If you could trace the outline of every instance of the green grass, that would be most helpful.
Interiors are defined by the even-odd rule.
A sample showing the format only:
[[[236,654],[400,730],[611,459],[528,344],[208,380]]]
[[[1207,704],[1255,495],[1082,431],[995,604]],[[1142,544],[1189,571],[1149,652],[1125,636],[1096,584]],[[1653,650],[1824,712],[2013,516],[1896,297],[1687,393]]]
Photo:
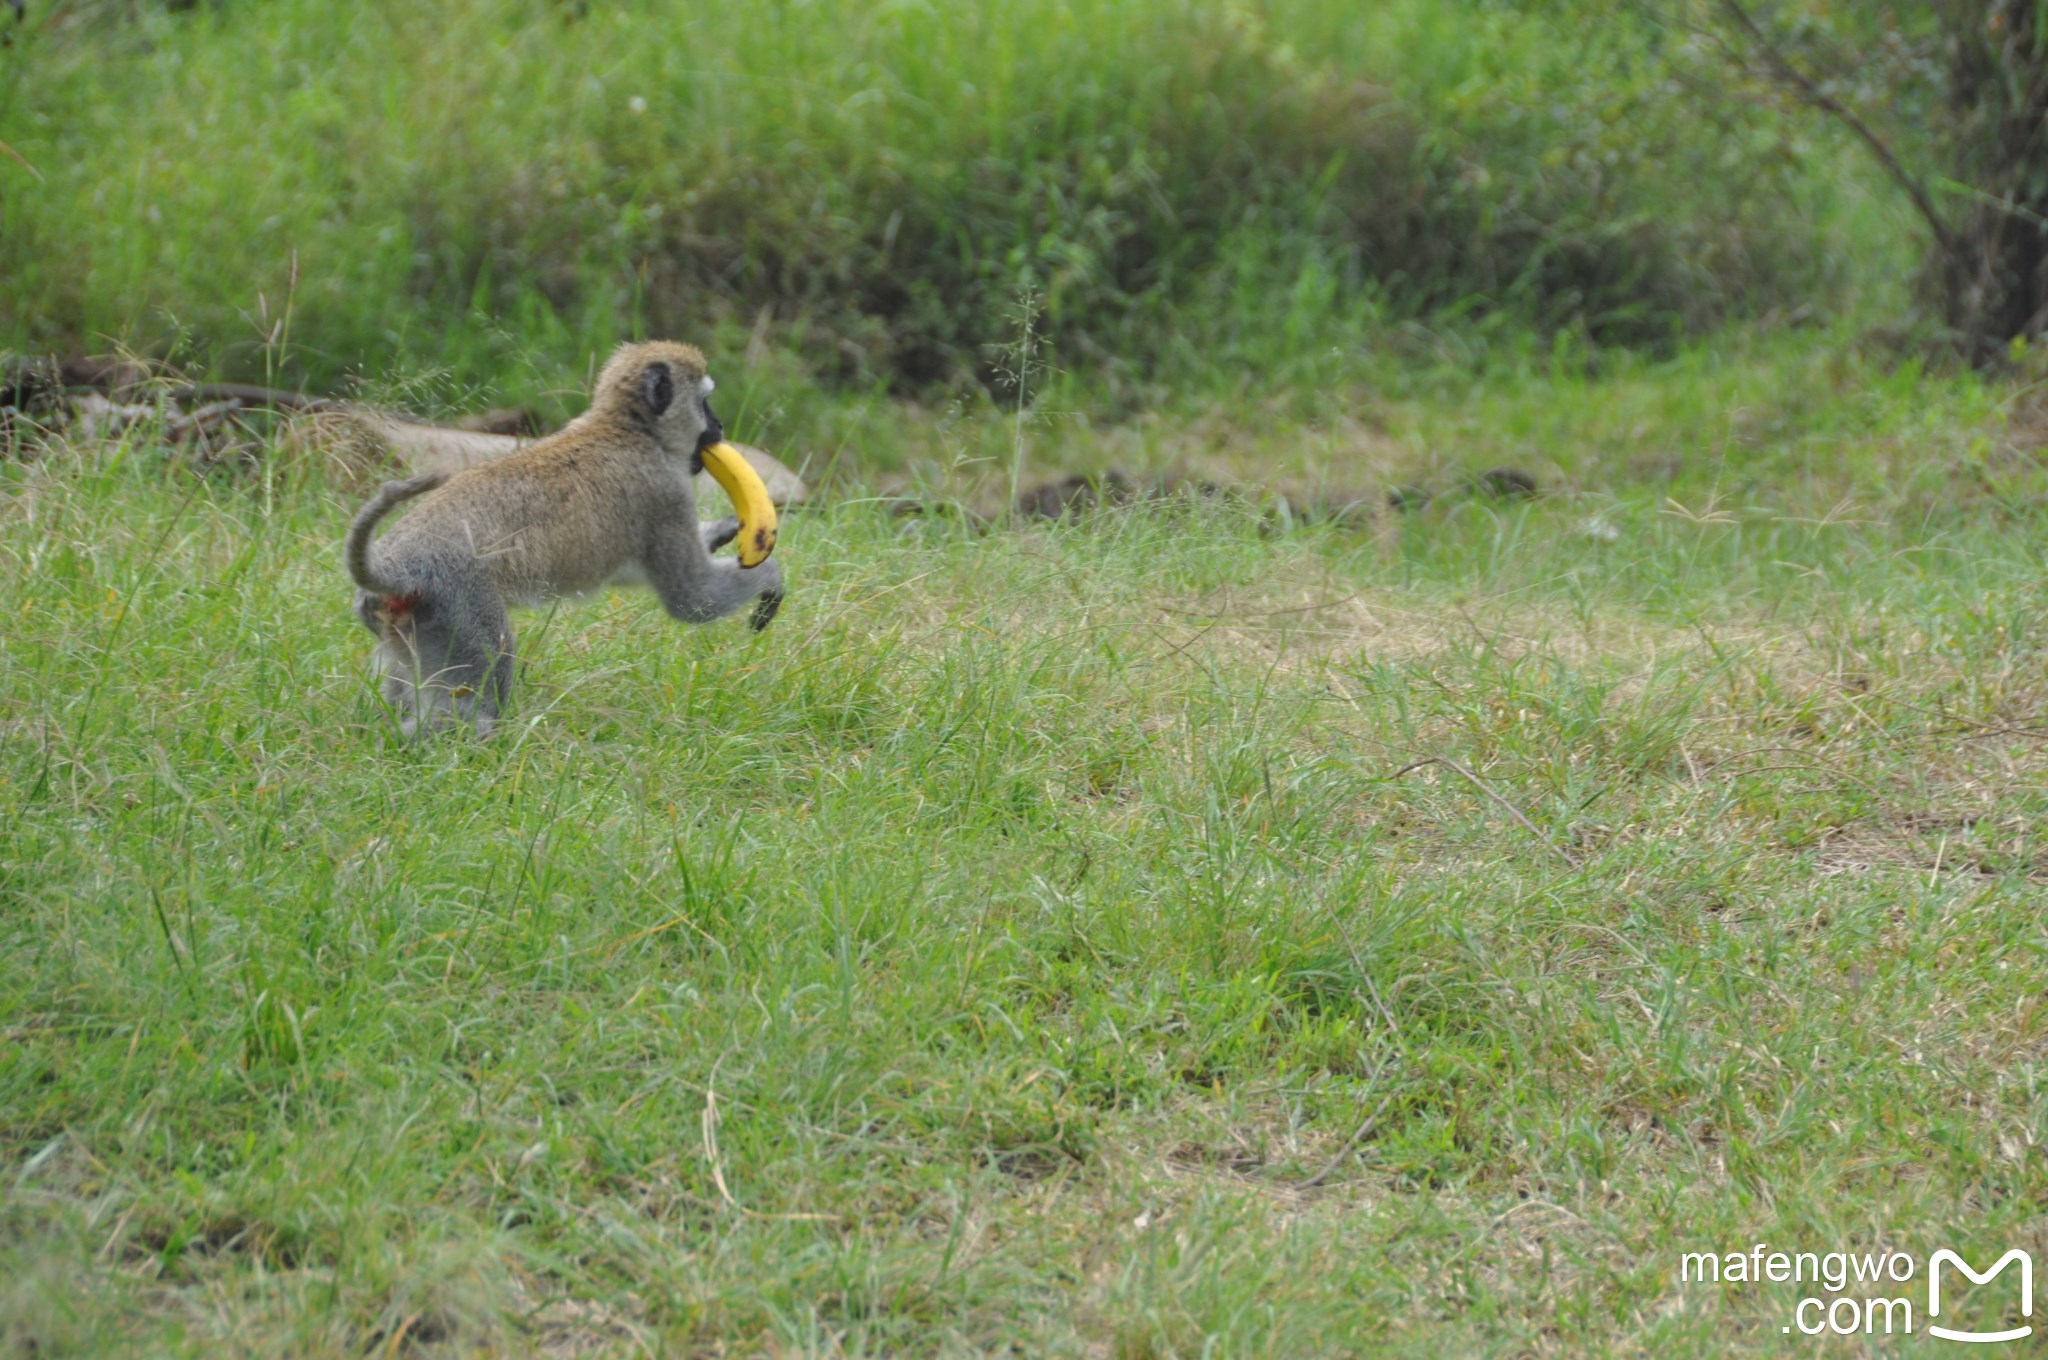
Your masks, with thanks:
[[[1598,378],[1409,386],[1346,435],[1404,477],[1517,461],[1543,469],[1552,494],[1514,507],[1454,496],[1376,530],[1274,529],[1253,507],[1197,499],[983,536],[899,519],[851,494],[785,524],[792,598],[772,630],[678,629],[638,594],[523,618],[520,710],[497,738],[402,749],[373,697],[336,550],[354,494],[304,467],[196,482],[144,439],[0,469],[0,1354],[707,1354],[1790,1354],[1791,1285],[1679,1287],[1681,1251],[2027,1248],[2047,1260],[2044,1071],[2048,490],[2028,393],[1796,352],[1723,350]],[[845,491],[1005,431],[896,411],[841,463]],[[1313,410],[1265,422],[1273,457],[1308,477],[1341,441]],[[1028,427],[1102,461],[1172,454],[1173,433]]]
[[[131,345],[208,370],[334,387],[350,377],[439,373],[453,405],[479,387],[556,406],[582,386],[591,357],[623,337],[672,335],[781,353],[826,384],[926,392],[1004,384],[999,353],[1030,309],[1065,369],[1093,390],[1228,385],[1248,369],[1269,387],[1325,386],[1333,348],[1356,368],[1424,318],[1470,357],[1562,342],[1660,350],[1736,317],[1835,314],[1876,293],[1889,305],[1912,254],[1911,229],[1859,148],[1822,126],[1767,115],[1709,67],[1681,86],[1688,50],[1645,12],[1596,0],[1528,6],[1430,0],[1242,6],[1199,0],[1023,0],[1008,4],[580,5],[533,0],[236,6],[36,0],[0,67],[0,185],[0,346],[39,352]]]

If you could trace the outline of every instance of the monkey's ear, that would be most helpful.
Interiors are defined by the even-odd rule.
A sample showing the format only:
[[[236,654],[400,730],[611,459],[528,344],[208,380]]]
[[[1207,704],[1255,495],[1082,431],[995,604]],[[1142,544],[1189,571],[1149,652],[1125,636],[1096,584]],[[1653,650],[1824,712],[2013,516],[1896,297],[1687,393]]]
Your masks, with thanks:
[[[642,378],[643,396],[653,415],[661,416],[674,401],[675,385],[669,366],[664,363],[654,363],[647,368]]]

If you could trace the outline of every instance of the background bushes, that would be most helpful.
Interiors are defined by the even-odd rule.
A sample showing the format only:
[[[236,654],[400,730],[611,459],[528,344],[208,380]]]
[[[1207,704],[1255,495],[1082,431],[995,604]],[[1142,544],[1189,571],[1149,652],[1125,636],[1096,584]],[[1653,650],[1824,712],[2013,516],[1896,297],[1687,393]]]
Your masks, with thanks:
[[[1673,36],[1630,8],[1404,0],[1247,5],[1139,0],[1021,0],[1003,5],[772,0],[737,7],[462,0],[431,6],[281,2],[168,9],[137,3],[37,7],[0,58],[0,134],[41,176],[0,163],[0,345],[91,350],[117,338],[245,376],[275,365],[318,384],[356,368],[436,367],[465,382],[494,383],[511,367],[579,372],[591,352],[629,333],[711,334],[790,351],[820,378],[913,390],[1001,379],[1027,313],[1065,367],[1118,380],[1190,380],[1251,366],[1269,377],[1386,336],[1398,322],[1656,348],[1739,317],[1832,305],[1898,253],[1897,214],[1863,199],[1851,151],[1802,142],[1752,106],[1726,100],[1710,115],[1673,80]]]

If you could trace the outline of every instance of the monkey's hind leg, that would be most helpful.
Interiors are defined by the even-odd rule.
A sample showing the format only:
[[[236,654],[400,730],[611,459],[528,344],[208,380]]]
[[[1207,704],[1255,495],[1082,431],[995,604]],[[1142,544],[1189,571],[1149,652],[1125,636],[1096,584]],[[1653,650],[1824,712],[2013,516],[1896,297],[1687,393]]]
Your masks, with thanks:
[[[372,664],[381,677],[383,698],[398,715],[406,740],[418,741],[459,723],[469,724],[480,736],[489,734],[509,697],[513,665],[510,623],[503,605],[485,584],[478,582],[454,597],[422,600],[403,617],[392,620],[378,647]]]
[[[402,731],[408,741],[416,739],[424,725],[429,731],[446,721],[437,717],[434,692],[422,684],[422,658],[415,599],[389,597],[369,591],[360,591],[354,609],[360,621],[378,638],[369,663],[371,676],[378,682],[382,700],[399,718]]]
[[[504,603],[486,581],[473,581],[450,606],[444,645],[438,650],[440,664],[427,681],[441,693],[454,718],[470,724],[478,736],[488,736],[509,701],[514,664],[511,624]]]
[[[398,716],[403,737],[410,743],[449,724],[451,716],[447,689],[434,685],[423,672],[416,628],[394,629],[379,642],[372,656],[372,673],[380,678],[380,690],[385,703]]]
[[[481,679],[472,692],[465,693],[466,685],[454,691],[458,716],[471,724],[478,736],[489,736],[509,702],[515,664],[509,620],[503,620],[501,610],[501,625],[497,630],[478,636],[480,658],[469,670],[481,670]]]

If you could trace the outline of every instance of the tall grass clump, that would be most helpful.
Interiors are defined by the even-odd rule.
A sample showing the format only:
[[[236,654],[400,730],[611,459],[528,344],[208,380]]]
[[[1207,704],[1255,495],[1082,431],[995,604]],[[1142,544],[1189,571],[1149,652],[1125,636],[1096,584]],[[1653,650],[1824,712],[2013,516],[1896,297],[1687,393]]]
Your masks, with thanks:
[[[0,57],[0,138],[22,156],[0,164],[0,345],[100,348],[109,337],[251,370],[261,339],[246,319],[301,261],[295,328],[305,376],[327,381],[356,366],[435,365],[483,381],[522,357],[561,368],[627,332],[754,335],[798,353],[820,377],[914,388],[997,377],[991,357],[1023,292],[1039,298],[1049,341],[1066,362],[1115,375],[1279,368],[1402,319],[1456,317],[1653,348],[1788,299],[1823,303],[1889,239],[1827,146],[1794,154],[1752,119],[1703,120],[1669,82],[1655,26],[1574,2],[1526,8],[1408,0],[1367,7],[1327,0],[1266,9],[1193,0],[1024,0],[1000,6],[783,0],[745,6],[574,5],[528,0],[189,7],[81,2],[37,9]]]

